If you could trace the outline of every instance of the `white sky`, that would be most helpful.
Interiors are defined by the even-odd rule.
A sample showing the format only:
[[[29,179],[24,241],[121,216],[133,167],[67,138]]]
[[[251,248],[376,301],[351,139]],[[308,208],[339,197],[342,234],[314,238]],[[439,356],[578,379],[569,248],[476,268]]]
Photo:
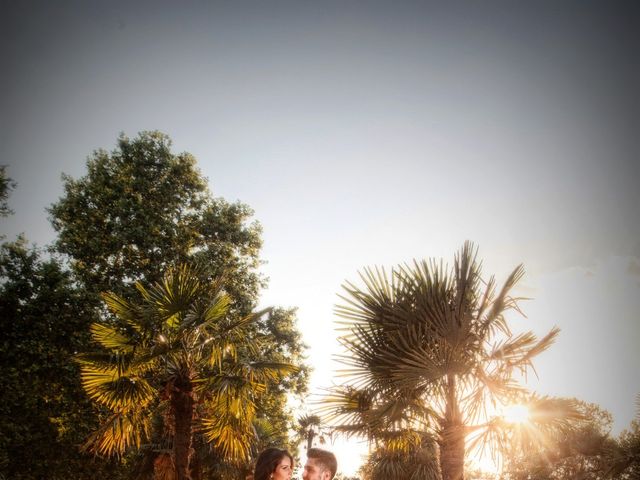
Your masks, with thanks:
[[[60,173],[82,176],[86,157],[95,148],[113,149],[119,131],[134,137],[140,130],[160,129],[174,138],[174,150],[194,153],[215,194],[250,204],[264,228],[264,271],[271,279],[262,303],[299,307],[299,319],[315,369],[312,391],[331,384],[331,354],[336,348],[333,311],[341,283],[369,264],[389,266],[415,258],[440,257],[450,260],[466,238],[479,244],[486,272],[502,278],[521,261],[529,271],[520,291],[534,299],[523,306],[529,318],[517,322],[542,334],[555,324],[563,329],[558,343],[538,360],[539,379],[529,384],[542,394],[572,396],[599,404],[614,413],[616,433],[633,418],[635,394],[640,393],[640,201],[638,152],[638,9],[629,3],[538,2],[528,7],[507,2],[322,2],[277,2],[171,3],[111,2],[107,4],[14,2],[2,17],[0,54],[5,68],[0,91],[0,161],[20,184],[10,200],[16,215],[2,223],[4,234],[22,233],[42,245],[54,239],[44,209],[61,195]]]

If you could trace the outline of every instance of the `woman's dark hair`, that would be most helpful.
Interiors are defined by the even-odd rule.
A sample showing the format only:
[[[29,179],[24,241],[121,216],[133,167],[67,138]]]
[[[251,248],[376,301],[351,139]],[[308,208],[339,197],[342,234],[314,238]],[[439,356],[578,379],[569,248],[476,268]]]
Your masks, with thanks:
[[[254,480],[269,480],[271,474],[275,472],[276,468],[284,457],[290,458],[292,469],[294,461],[292,456],[288,451],[270,447],[261,452],[257,459],[254,472]]]

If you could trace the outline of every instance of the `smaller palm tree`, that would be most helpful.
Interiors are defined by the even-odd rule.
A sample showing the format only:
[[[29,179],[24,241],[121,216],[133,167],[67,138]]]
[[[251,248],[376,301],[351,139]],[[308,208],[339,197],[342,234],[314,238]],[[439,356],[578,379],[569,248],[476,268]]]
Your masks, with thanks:
[[[321,444],[326,443],[327,438],[332,439],[332,432],[327,426],[323,424],[322,418],[318,415],[312,414],[306,414],[298,418],[298,422],[296,428],[297,436],[300,443],[304,442],[306,450],[313,447],[314,441],[317,437]]]
[[[132,302],[112,293],[103,294],[103,299],[114,316],[111,322],[95,323],[91,326],[92,337],[102,349],[78,356],[83,387],[94,401],[112,413],[89,438],[84,448],[102,455],[118,455],[133,447],[138,448],[153,437],[153,431],[161,429],[161,435],[169,445],[168,453],[158,460],[158,469],[171,469],[177,480],[189,479],[194,433],[199,431],[223,459],[246,460],[249,456],[254,434],[253,422],[256,412],[256,401],[266,390],[269,384],[296,369],[292,365],[252,361],[258,354],[260,345],[249,336],[250,325],[266,312],[260,312],[244,318],[237,318],[230,314],[231,299],[221,288],[221,279],[210,280],[197,268],[183,265],[169,270],[161,281],[148,288],[137,284],[141,298],[139,302]]]

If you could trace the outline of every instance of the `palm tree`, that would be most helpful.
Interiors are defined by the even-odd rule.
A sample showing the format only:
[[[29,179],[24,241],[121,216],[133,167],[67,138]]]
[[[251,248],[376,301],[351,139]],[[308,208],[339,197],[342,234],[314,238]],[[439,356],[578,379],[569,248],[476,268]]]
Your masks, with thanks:
[[[312,448],[314,439],[318,434],[322,424],[320,416],[316,415],[306,415],[306,414],[298,418],[298,422],[296,426],[297,435],[300,443],[304,442],[306,450]]]
[[[390,431],[378,438],[366,462],[360,470],[364,480],[389,479],[407,479],[440,480],[441,476],[437,459],[436,444],[430,435],[409,430],[402,431]]]
[[[321,416],[313,414],[305,414],[298,418],[298,422],[295,429],[297,434],[298,443],[304,442],[306,450],[312,449],[316,436],[321,444],[326,443],[327,437],[332,440],[332,431],[324,425]]]
[[[93,338],[102,348],[98,351],[78,356],[83,387],[94,401],[112,413],[88,440],[84,448],[102,455],[118,455],[152,440],[154,430],[160,429],[163,438],[168,439],[169,448],[155,460],[156,470],[174,470],[165,478],[190,479],[190,461],[192,456],[194,432],[201,432],[223,459],[247,460],[254,435],[253,422],[256,411],[256,400],[266,391],[268,384],[295,370],[291,365],[251,361],[257,356],[260,346],[247,335],[248,327],[265,312],[239,319],[230,314],[230,298],[221,290],[221,279],[210,281],[196,268],[184,265],[168,270],[162,281],[147,289],[138,283],[141,300],[135,303],[111,293],[104,294],[103,299],[115,317],[111,323],[95,323],[90,327]]]
[[[496,433],[502,422],[497,418],[490,418],[490,408],[507,404],[525,392],[515,379],[515,373],[526,374],[532,366],[532,359],[551,345],[559,332],[556,327],[539,341],[531,332],[514,335],[509,328],[505,314],[510,311],[520,312],[517,302],[509,293],[525,273],[521,265],[515,268],[498,292],[493,276],[485,283],[481,278],[481,266],[477,259],[477,249],[468,241],[456,256],[452,270],[432,260],[394,268],[389,275],[382,269],[365,269],[361,276],[363,288],[348,282],[344,285],[343,304],[335,308],[344,334],[340,339],[347,352],[341,359],[348,368],[343,371],[348,383],[334,389],[327,403],[338,429],[348,434],[363,434],[373,441],[389,435],[411,436],[421,432],[432,434],[438,446],[441,473],[444,480],[463,480],[466,440],[474,433],[480,441],[498,439]]]

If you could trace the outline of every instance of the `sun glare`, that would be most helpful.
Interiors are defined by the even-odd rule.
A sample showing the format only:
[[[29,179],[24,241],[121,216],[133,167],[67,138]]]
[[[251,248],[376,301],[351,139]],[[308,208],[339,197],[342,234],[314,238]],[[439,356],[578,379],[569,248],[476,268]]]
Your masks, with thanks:
[[[505,421],[515,424],[521,424],[527,422],[529,418],[529,412],[528,408],[524,405],[518,404],[513,404],[515,405],[510,405],[505,408],[503,414]]]

